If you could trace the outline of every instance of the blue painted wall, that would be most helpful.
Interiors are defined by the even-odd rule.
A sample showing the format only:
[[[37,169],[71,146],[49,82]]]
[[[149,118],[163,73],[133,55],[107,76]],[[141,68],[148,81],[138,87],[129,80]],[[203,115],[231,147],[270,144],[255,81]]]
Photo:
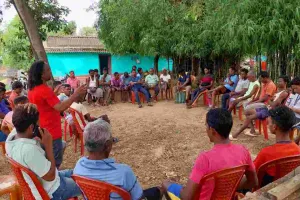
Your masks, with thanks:
[[[100,64],[99,63],[99,56],[98,58],[99,53],[47,53],[47,55],[51,68],[54,77],[58,77],[65,76],[65,74],[74,69],[76,75],[87,75],[89,69],[94,69],[99,68]],[[154,66],[154,57],[150,56],[127,55],[123,56],[115,55],[111,55],[111,61],[112,73],[116,72],[122,73],[126,71],[130,72],[133,65],[135,65],[138,67],[142,67],[144,71],[145,71]],[[167,59],[163,58],[159,58],[159,70],[162,70],[163,67],[168,68],[168,64]],[[172,69],[173,63],[170,58],[169,65],[170,70]]]
[[[144,71],[148,70],[153,67],[154,67],[154,57],[150,56],[129,55],[121,55],[123,56],[117,55],[113,55],[111,59],[112,71],[113,74],[115,72],[124,73],[125,71],[130,72],[131,70],[133,65],[137,66],[137,68],[141,67]],[[168,63],[167,59],[163,58],[159,58],[159,71],[160,71],[164,68],[168,69]],[[169,62],[169,66],[170,70],[172,70],[173,62],[170,58]]]

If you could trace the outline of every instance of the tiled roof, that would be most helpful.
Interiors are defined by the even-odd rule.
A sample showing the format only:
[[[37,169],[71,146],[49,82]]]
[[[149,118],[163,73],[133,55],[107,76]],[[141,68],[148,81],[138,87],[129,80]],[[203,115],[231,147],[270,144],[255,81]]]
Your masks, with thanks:
[[[46,52],[58,53],[65,52],[108,52],[105,48],[103,43],[97,38],[99,37],[89,37],[83,36],[85,37],[77,36],[51,36],[47,38],[47,39],[44,43],[44,45]]]

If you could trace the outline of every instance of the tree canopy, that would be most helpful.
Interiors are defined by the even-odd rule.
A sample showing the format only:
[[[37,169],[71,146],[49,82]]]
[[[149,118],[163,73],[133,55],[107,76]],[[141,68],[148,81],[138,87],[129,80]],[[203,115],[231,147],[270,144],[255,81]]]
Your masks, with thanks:
[[[82,27],[79,32],[79,35],[82,36],[97,36],[97,30],[93,27]]]
[[[179,0],[125,0],[121,1],[113,0],[101,0],[99,6],[99,36],[104,42],[106,46],[111,52],[120,54],[133,53],[168,56],[175,58],[197,58],[200,63],[205,60],[215,66],[220,60],[220,66],[230,65],[234,63],[238,63],[245,57],[260,55],[267,55],[270,68],[281,74],[289,73],[294,74],[298,69],[299,60],[300,32],[299,26],[300,22],[300,1],[288,0],[279,0],[275,1],[269,0]]]

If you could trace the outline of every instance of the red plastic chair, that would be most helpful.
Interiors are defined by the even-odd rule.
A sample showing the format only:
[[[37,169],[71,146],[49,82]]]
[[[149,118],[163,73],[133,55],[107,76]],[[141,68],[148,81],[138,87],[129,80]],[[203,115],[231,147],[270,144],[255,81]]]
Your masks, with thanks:
[[[235,195],[236,190],[243,176],[248,165],[242,165],[236,167],[220,170],[216,172],[207,175],[202,178],[199,185],[200,185],[199,189],[196,196],[195,196],[194,200],[198,200],[200,197],[201,191],[201,187],[205,182],[209,181],[213,181],[214,183],[214,189],[212,193],[211,200],[232,200]]]
[[[4,176],[0,176],[0,196],[9,194],[10,198],[10,200],[18,200],[22,199],[22,196],[20,188],[17,180],[14,175],[2,175]]]
[[[132,103],[133,105],[136,101],[135,96],[135,94],[132,90],[131,92],[131,97]],[[142,103],[146,102],[145,101],[145,98],[143,94],[139,92],[139,98]]]
[[[73,180],[75,181],[80,188],[85,197],[89,200],[97,200],[101,199],[102,200],[109,200],[110,198],[110,194],[112,193],[116,193],[121,196],[123,200],[131,200],[131,197],[129,193],[121,188],[107,183],[96,180],[91,179],[76,175],[72,175]]]
[[[295,169],[299,166],[300,166],[300,155],[295,155],[297,156],[290,156],[278,159],[277,159],[267,162],[259,167],[257,175],[258,175],[259,186],[255,189],[259,189],[261,186],[263,179],[263,178],[267,172],[266,171],[271,168],[275,168],[275,176],[273,181],[277,180],[277,179],[281,178],[289,173]]]
[[[73,119],[73,123],[74,123],[80,140],[81,148],[81,156],[85,155],[84,154],[84,150],[83,135],[83,131],[82,127],[81,127],[77,117],[76,118],[76,114],[78,115],[80,119],[83,126],[85,127],[86,125],[84,118],[84,116],[76,110],[71,108],[69,108],[71,114]],[[76,154],[77,150],[77,137],[75,137],[74,151]]]
[[[241,121],[243,121],[243,115],[244,109],[242,104],[238,109],[238,114],[240,122]],[[236,108],[235,106],[233,110],[234,114],[235,116],[236,114]]]
[[[36,176],[32,171],[18,163],[8,156],[6,155],[7,158],[12,167],[12,169],[17,179],[21,189],[23,196],[25,200],[35,200],[35,199],[28,184],[27,183],[24,178],[22,172],[28,175],[31,179],[38,191],[43,200],[50,200],[50,199],[47,193],[44,189],[42,185]],[[76,198],[72,198],[69,200],[74,199],[78,199]]]
[[[205,90],[199,94],[196,99],[192,105],[192,107],[197,107],[197,102],[199,98],[203,95],[203,104],[207,106],[209,105],[208,95],[207,94],[207,90]]]
[[[268,118],[261,120],[260,119],[256,119],[255,122],[255,126],[257,130],[258,128],[260,135],[261,133],[261,126],[263,129],[264,137],[267,141],[268,139],[268,126],[267,128],[268,124],[267,119]]]
[[[67,120],[66,119],[66,115],[64,112],[64,140],[67,141],[67,135],[66,137],[67,133],[68,127],[69,129],[69,133],[71,138],[73,136],[72,129],[71,125],[69,125]]]

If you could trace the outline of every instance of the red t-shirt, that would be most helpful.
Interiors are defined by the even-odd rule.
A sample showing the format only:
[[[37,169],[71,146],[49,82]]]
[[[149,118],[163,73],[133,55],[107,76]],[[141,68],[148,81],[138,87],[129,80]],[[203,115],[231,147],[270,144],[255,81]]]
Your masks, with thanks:
[[[37,86],[32,90],[29,90],[28,94],[29,102],[34,104],[36,105],[40,115],[39,118],[39,123],[42,129],[43,128],[44,128],[48,130],[52,136],[54,140],[62,137],[61,121],[60,112],[54,109],[54,106],[60,102],[59,100],[51,88],[44,84]]]
[[[259,153],[254,161],[254,163],[256,170],[258,170],[260,166],[267,162],[272,160],[281,158],[289,156],[298,155],[300,154],[300,148],[296,143],[292,142],[290,143],[285,144],[279,143],[277,143],[273,145],[263,148]],[[267,173],[271,176],[275,176],[275,168],[271,168],[267,170]]]

